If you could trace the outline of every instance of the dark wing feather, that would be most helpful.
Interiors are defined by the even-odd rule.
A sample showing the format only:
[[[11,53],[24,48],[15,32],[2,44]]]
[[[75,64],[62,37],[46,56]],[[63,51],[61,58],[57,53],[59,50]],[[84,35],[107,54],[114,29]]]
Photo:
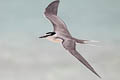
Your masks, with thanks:
[[[64,48],[66,49],[76,58],[82,63],[90,70],[100,78],[101,78],[96,72],[90,64],[86,61],[84,57],[83,57],[77,52],[75,47],[76,45],[74,41],[72,40],[66,40],[68,41],[64,41],[63,44]]]
[[[53,24],[54,30],[56,33],[61,33],[59,34],[63,33],[62,34],[64,33],[66,35],[70,35],[69,31],[68,31],[66,26],[64,22],[64,21],[61,20],[57,15],[58,8],[59,2],[59,0],[55,1],[53,1],[53,2],[49,4],[45,11],[45,15],[51,22]]]
[[[45,14],[48,14],[57,15],[58,5],[59,7],[59,1],[53,1],[53,2],[49,4],[45,11]]]

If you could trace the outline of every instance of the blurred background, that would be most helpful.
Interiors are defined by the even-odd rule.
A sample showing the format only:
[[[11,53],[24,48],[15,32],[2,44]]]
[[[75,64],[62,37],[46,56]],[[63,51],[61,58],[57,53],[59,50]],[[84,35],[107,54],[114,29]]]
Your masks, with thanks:
[[[53,43],[43,39],[39,39],[38,37],[49,31],[52,31],[52,24],[43,16],[44,10],[50,2],[54,0],[0,0],[0,80],[100,80],[99,78],[90,71],[62,47],[62,45]],[[96,40],[101,42],[94,44],[102,47],[93,47],[85,45],[78,44],[77,49],[86,59],[94,68],[99,74],[102,78],[101,80],[120,80],[120,0],[65,0],[61,0],[59,7],[58,15],[65,21],[71,34],[77,38],[82,39]]]

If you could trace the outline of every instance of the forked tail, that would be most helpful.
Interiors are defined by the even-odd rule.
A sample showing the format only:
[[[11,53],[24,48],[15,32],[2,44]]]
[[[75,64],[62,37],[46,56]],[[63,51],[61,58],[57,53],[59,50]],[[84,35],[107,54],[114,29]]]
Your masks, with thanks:
[[[90,40],[84,40],[73,38],[77,43],[84,44],[88,44],[86,43]]]
[[[101,46],[97,46],[93,44],[89,44],[92,42],[98,42],[100,41],[90,40],[84,40],[73,38],[76,42],[82,44],[87,44],[85,45],[92,46],[99,47]]]

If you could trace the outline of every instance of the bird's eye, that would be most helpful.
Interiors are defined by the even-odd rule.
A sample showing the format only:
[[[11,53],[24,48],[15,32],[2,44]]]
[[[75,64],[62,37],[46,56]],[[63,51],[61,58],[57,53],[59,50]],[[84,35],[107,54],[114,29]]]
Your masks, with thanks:
[[[48,32],[45,34],[50,34],[52,32]]]
[[[53,35],[57,33],[54,32],[48,32],[45,34]]]

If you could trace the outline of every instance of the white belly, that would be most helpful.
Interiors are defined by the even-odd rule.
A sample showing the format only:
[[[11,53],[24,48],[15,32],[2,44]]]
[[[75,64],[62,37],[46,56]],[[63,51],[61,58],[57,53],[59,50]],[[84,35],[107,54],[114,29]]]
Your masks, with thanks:
[[[63,41],[62,39],[56,38],[54,36],[50,36],[45,39],[48,39],[50,41],[57,43],[59,43]]]

